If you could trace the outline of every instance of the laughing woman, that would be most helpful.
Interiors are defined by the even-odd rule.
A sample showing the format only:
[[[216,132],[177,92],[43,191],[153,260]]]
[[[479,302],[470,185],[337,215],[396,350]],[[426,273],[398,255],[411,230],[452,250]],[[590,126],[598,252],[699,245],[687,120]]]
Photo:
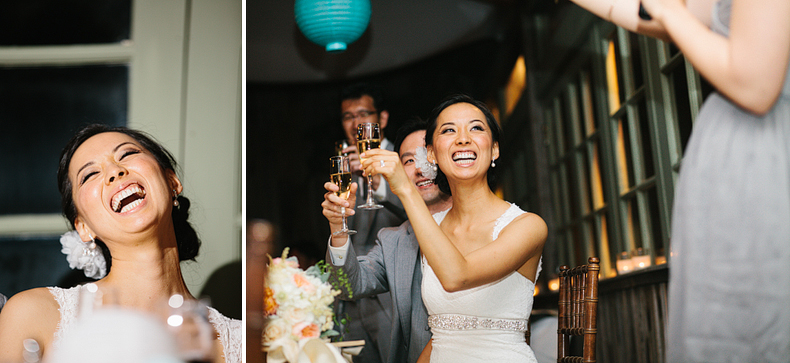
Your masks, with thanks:
[[[440,172],[436,182],[444,192],[452,195],[454,203],[451,209],[431,216],[416,187],[409,180],[396,154],[378,149],[365,152],[367,160],[362,164],[366,173],[383,175],[403,204],[413,227],[423,255],[422,296],[429,314],[429,323],[433,336],[419,361],[444,362],[536,362],[535,356],[525,341],[524,333],[531,310],[534,285],[540,271],[541,255],[548,229],[541,218],[499,198],[491,189],[492,176],[499,153],[500,128],[485,104],[463,95],[447,98],[432,113],[426,135],[429,161],[435,162]]]
[[[80,252],[85,242],[85,257],[94,254],[97,258],[74,262],[88,274],[102,278],[95,283],[100,291],[110,291],[114,305],[153,314],[158,313],[171,295],[180,294],[187,300],[194,300],[187,288],[180,270],[180,260],[195,260],[200,244],[196,233],[187,220],[189,201],[181,195],[183,187],[175,171],[175,160],[167,150],[143,133],[125,128],[115,128],[102,125],[91,125],[78,132],[69,142],[61,153],[58,175],[63,213],[75,231],[64,235],[63,239],[74,238]],[[80,286],[69,289],[52,287],[32,289],[18,293],[10,299],[0,315],[0,362],[23,362],[23,340],[31,338],[38,342],[45,356],[58,348],[60,341],[68,336],[74,325],[80,293],[85,287]],[[213,329],[213,362],[241,362],[241,322],[223,316],[210,307],[207,313]]]

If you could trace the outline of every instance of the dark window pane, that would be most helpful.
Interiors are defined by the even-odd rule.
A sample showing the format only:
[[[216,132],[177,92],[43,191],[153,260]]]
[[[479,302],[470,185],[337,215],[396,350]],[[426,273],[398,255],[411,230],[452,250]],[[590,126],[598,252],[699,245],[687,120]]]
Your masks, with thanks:
[[[559,166],[560,170],[559,175],[558,187],[560,187],[560,201],[562,208],[562,216],[561,220],[563,224],[565,223],[569,223],[571,219],[572,208],[570,199],[570,193],[568,189],[568,185],[570,182],[569,173],[567,169],[566,163],[562,162]]]
[[[691,132],[692,124],[691,112],[689,98],[689,93],[685,68],[681,65],[672,71],[671,75],[671,79],[673,87],[675,102],[675,109],[677,113],[678,127],[678,132],[681,144],[681,150],[684,151],[686,147]]]
[[[648,190],[646,194],[648,201],[648,205],[650,216],[652,232],[653,244],[655,251],[655,256],[665,256],[664,241],[664,237],[661,229],[660,220],[658,198],[657,193],[657,189],[654,187]]]
[[[600,258],[601,257],[598,251],[600,240],[597,236],[595,225],[595,221],[594,217],[586,219],[584,223],[587,234],[587,238],[586,242],[590,247],[591,252],[590,255],[584,258],[585,260],[589,257],[595,256]]]
[[[568,152],[575,147],[575,142],[573,126],[574,121],[572,115],[569,102],[567,102],[566,93],[563,93],[563,95],[559,97],[560,103],[560,107],[562,118],[563,138],[563,142],[565,147],[565,151]]]
[[[580,159],[583,168],[582,173],[579,177],[580,184],[583,190],[582,201],[582,214],[586,215],[590,213],[594,210],[594,207],[592,199],[593,191],[591,183],[589,178],[591,174],[590,167],[586,154],[583,149],[583,151],[577,154]]]
[[[60,197],[56,181],[59,154],[62,148],[80,126],[91,123],[103,123],[113,125],[125,125],[127,118],[128,88],[128,65],[110,66],[56,67],[32,68],[0,68],[0,121],[3,127],[0,136],[0,214],[60,213]]]
[[[584,234],[580,231],[581,225],[580,223],[574,223],[570,230],[571,234],[572,234],[573,246],[572,256],[573,266],[576,266],[587,263],[586,262],[587,257],[584,256],[585,246],[592,241],[583,241]]]
[[[25,46],[116,43],[130,38],[131,8],[131,0],[87,0],[73,1],[51,0],[3,0],[0,4],[0,46]]]
[[[638,102],[636,106],[638,114],[638,120],[639,130],[641,138],[642,160],[643,169],[645,178],[648,178],[654,175],[653,151],[648,120],[646,101],[643,99]]]
[[[640,215],[638,206],[636,198],[625,201],[628,209],[627,219],[628,217],[628,228],[629,236],[633,244],[636,248],[643,247],[642,237],[641,233],[640,222]]]
[[[61,281],[71,274],[65,255],[60,252],[61,248],[58,235],[51,237],[19,238],[0,238],[0,247],[3,251],[0,255],[0,292],[9,297],[18,292],[35,287],[54,286],[64,286]],[[77,270],[84,280],[85,277],[81,270]]]
[[[638,40],[640,36],[635,33],[629,32],[629,41],[631,56],[631,64],[633,73],[633,77],[634,87],[636,89],[643,85],[643,75],[641,59],[641,51],[640,46]]]
[[[578,190],[579,184],[579,178],[578,178],[575,166],[575,159],[578,155],[578,153],[569,154],[569,156],[565,162],[568,178],[566,179],[566,183],[568,190],[567,195],[569,199],[570,213],[571,213],[570,217],[571,221],[575,221],[580,215],[580,198]]]
[[[635,185],[637,181],[635,177],[633,165],[634,161],[632,153],[632,137],[630,127],[623,117],[618,120],[621,133],[622,152],[621,156],[623,159],[621,167],[621,172],[626,172],[626,175],[621,175],[621,178],[626,177],[628,179],[627,183],[623,183],[623,188],[629,188]]]

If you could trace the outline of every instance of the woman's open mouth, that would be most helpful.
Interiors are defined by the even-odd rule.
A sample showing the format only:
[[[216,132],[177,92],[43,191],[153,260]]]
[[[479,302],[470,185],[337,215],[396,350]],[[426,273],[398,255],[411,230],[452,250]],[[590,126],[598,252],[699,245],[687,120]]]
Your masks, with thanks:
[[[112,210],[117,213],[125,213],[135,208],[141,204],[146,195],[145,190],[138,184],[134,183],[121,190],[112,197],[111,204]]]
[[[452,157],[453,161],[458,165],[465,166],[473,164],[476,159],[476,153],[469,151],[459,151],[454,153]]]

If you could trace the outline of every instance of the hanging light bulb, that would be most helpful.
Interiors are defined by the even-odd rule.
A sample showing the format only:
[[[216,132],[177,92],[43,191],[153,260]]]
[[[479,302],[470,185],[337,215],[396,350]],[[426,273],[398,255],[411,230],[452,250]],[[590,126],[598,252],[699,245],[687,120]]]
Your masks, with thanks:
[[[327,52],[341,52],[347,49],[348,44],[354,42],[362,35],[369,24],[371,9],[369,0],[296,0],[294,6],[295,20],[302,33],[311,41],[325,48]]]

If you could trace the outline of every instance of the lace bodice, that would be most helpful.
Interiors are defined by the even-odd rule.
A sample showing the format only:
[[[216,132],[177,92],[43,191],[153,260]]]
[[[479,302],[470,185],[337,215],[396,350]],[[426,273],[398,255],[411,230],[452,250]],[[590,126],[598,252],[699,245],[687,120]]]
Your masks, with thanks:
[[[225,359],[226,363],[240,363],[242,355],[242,340],[241,321],[226,317],[213,308],[209,307],[209,321],[213,326],[218,335],[223,347]],[[76,320],[79,295],[83,286],[78,286],[72,288],[66,289],[55,287],[48,288],[58,303],[61,317],[56,330],[53,341],[53,346],[57,347],[62,339],[67,335]]]
[[[532,309],[534,283],[516,271],[497,281],[466,290],[455,292],[448,292],[444,290],[434,272],[423,255],[422,259],[423,269],[422,296],[428,312],[433,336],[431,362],[477,361],[484,362],[496,361],[501,362],[535,362],[534,354],[526,344],[524,334],[526,323]],[[494,240],[498,238],[500,232],[514,219],[525,212],[512,203],[510,208],[497,219],[492,235]],[[446,215],[446,211],[433,215],[439,225]]]

